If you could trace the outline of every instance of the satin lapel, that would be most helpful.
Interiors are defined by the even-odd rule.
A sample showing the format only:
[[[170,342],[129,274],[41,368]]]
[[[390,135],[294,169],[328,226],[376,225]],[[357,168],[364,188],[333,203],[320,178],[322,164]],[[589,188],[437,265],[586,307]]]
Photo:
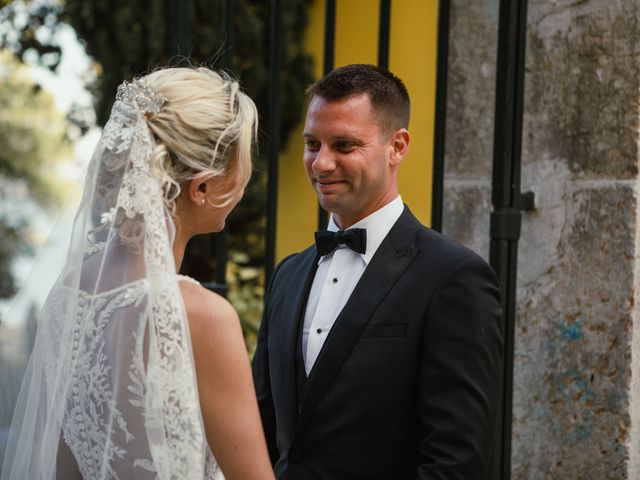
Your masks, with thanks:
[[[315,254],[315,249],[310,249],[298,265],[291,272],[287,272],[287,280],[285,284],[283,308],[272,314],[279,316],[277,323],[280,327],[271,332],[272,341],[277,342],[278,346],[271,358],[275,365],[276,369],[280,374],[280,385],[274,382],[272,390],[275,396],[279,393],[283,395],[282,402],[275,402],[284,406],[282,411],[287,417],[287,423],[289,431],[293,431],[297,417],[296,362],[295,361],[299,326],[302,320],[308,294],[317,266],[317,258]]]
[[[420,225],[406,207],[404,212],[380,246],[366,269],[348,301],[338,317],[316,361],[302,393],[302,407],[296,430],[296,434],[300,431],[332,382],[357,341],[365,327],[383,299],[387,295],[415,257],[418,251],[415,245],[415,239]]]

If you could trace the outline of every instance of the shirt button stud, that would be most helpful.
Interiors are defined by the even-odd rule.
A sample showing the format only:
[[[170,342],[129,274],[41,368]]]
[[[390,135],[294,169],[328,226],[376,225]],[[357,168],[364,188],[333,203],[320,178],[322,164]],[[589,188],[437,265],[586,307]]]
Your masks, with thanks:
[[[333,283],[337,283],[338,282],[338,278],[333,277],[335,278],[332,279]]]
[[[322,329],[320,328],[319,328],[315,331],[319,334],[323,333],[322,332]]]

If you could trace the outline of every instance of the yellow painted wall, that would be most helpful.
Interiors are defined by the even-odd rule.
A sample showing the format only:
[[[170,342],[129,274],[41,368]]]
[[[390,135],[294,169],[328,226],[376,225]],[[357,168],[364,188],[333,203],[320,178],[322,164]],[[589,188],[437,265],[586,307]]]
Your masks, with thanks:
[[[336,67],[354,63],[362,63],[377,64],[379,4],[379,0],[336,0],[336,28],[334,62]]]
[[[411,141],[409,154],[404,159],[400,175],[400,192],[404,200],[423,223],[430,224],[434,121],[435,111],[437,33],[437,0],[392,0],[389,68],[405,82],[411,96],[412,110],[410,127]],[[276,260],[280,260],[287,255],[305,249],[313,240],[313,233],[317,228],[317,201],[306,177],[302,163],[302,123],[292,134],[287,150],[281,155],[278,198]],[[377,63],[379,2],[375,0],[336,0],[336,28],[335,67],[351,63]],[[318,79],[322,73],[324,22],[324,0],[315,0],[311,6],[310,23],[305,39],[307,51],[315,58],[315,75]]]
[[[404,201],[424,225],[431,225],[431,201],[435,115],[436,72],[437,56],[437,26],[438,0],[392,0],[389,69],[403,80],[410,94],[412,109],[409,129],[411,136],[410,151],[403,161],[400,171],[399,189]]]

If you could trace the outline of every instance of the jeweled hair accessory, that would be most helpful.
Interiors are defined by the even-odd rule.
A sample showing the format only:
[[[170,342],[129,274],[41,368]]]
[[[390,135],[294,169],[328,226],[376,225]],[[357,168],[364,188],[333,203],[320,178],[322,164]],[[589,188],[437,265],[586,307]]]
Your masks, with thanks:
[[[165,102],[163,98],[146,84],[143,79],[135,79],[130,82],[125,81],[117,87],[116,100],[135,103],[144,114],[149,114],[153,115],[157,114]]]

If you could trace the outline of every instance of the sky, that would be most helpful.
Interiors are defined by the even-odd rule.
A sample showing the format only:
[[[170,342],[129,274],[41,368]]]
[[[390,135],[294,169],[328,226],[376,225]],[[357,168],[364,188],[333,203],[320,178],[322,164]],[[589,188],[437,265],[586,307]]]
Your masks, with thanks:
[[[83,136],[74,142],[74,158],[70,158],[63,171],[64,175],[73,180],[79,189],[69,192],[61,210],[51,214],[46,214],[40,210],[32,216],[37,236],[42,240],[36,247],[35,255],[18,258],[12,266],[19,289],[18,294],[12,299],[0,302],[0,318],[4,327],[17,327],[22,325],[29,307],[35,302],[39,305],[43,303],[49,290],[63,266],[69,242],[73,220],[81,194],[80,189],[86,167],[100,135],[100,129],[94,126]],[[25,60],[29,67],[33,80],[53,95],[56,105],[61,112],[66,113],[74,104],[83,107],[92,107],[92,97],[85,85],[92,80],[91,60],[86,54],[73,29],[65,24],[58,31],[55,38],[62,50],[61,60],[56,72],[52,73],[48,68],[36,65],[35,59],[28,56]]]

